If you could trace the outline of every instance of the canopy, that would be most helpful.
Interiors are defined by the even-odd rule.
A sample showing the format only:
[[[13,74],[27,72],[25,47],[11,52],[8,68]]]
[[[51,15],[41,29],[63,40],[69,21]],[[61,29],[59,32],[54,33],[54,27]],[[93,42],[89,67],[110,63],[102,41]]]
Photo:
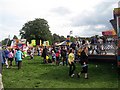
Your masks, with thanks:
[[[55,45],[58,46],[63,46],[67,45],[67,42],[65,41],[62,42]],[[71,42],[70,43],[71,45]]]

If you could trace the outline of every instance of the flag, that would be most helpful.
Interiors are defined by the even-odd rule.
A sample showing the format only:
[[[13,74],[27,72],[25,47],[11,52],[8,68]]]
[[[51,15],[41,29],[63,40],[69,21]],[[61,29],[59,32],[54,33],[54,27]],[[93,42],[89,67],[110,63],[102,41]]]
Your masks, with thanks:
[[[70,35],[71,34],[74,32],[70,31]]]

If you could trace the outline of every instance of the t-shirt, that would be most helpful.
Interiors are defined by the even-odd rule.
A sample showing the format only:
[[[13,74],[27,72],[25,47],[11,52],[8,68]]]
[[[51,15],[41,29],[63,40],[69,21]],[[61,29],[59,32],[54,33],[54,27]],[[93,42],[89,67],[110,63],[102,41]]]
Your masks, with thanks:
[[[17,60],[18,61],[22,61],[22,57],[23,53],[19,50],[18,50],[15,55],[15,57]]]
[[[68,57],[69,62],[74,62],[74,54],[72,53],[70,53]]]
[[[12,50],[11,52],[9,52],[8,56],[9,58],[13,58],[14,54],[13,56]]]

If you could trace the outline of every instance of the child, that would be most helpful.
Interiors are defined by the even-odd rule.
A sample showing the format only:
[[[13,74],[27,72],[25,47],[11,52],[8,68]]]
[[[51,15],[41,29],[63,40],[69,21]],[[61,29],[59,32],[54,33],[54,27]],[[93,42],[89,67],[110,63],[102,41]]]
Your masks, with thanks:
[[[31,52],[30,55],[31,59],[34,59],[34,48],[35,47],[31,48]]]
[[[11,67],[12,66],[12,62],[14,58],[14,54],[12,53],[14,53],[12,49],[10,49],[10,51],[8,55],[8,61],[10,61],[9,67],[10,66]]]
[[[54,51],[52,51],[52,63],[54,63],[56,59],[56,55]]]
[[[59,58],[60,54],[59,48],[56,52],[56,66],[57,64],[59,67],[60,60]]]
[[[74,49],[70,49],[69,56],[68,55],[68,60],[70,67],[69,72],[69,76],[72,77],[74,76],[75,67],[74,60],[75,60],[74,53]]]
[[[18,47],[16,54],[15,53],[15,57],[18,62],[18,70],[21,69],[22,62],[22,58],[23,54]]]
[[[85,75],[85,79],[88,79],[88,48],[86,47],[84,47],[82,52],[81,53],[81,59],[82,71],[78,73],[78,79],[83,72]]]

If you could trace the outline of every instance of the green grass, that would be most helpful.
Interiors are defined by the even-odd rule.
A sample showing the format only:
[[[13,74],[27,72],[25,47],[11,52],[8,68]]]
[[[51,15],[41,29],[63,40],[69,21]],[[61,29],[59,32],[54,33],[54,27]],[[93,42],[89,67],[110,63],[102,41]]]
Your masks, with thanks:
[[[75,78],[70,78],[68,75],[69,67],[65,66],[58,66],[50,64],[42,64],[42,58],[37,56],[36,56],[34,60],[29,60],[28,61],[29,57],[25,58],[23,61],[22,69],[20,70],[19,71],[15,65],[10,69],[6,69],[4,65],[3,72],[3,84],[5,88],[118,88],[118,77],[117,68],[115,64],[112,65],[112,63],[100,63],[90,62],[89,65],[89,79],[84,79],[84,75],[81,76],[81,78],[77,78],[77,76],[73,77]],[[76,65],[76,69],[75,73],[77,73],[79,70],[80,72],[80,64],[77,63]],[[96,69],[96,65],[97,63],[98,67]]]

